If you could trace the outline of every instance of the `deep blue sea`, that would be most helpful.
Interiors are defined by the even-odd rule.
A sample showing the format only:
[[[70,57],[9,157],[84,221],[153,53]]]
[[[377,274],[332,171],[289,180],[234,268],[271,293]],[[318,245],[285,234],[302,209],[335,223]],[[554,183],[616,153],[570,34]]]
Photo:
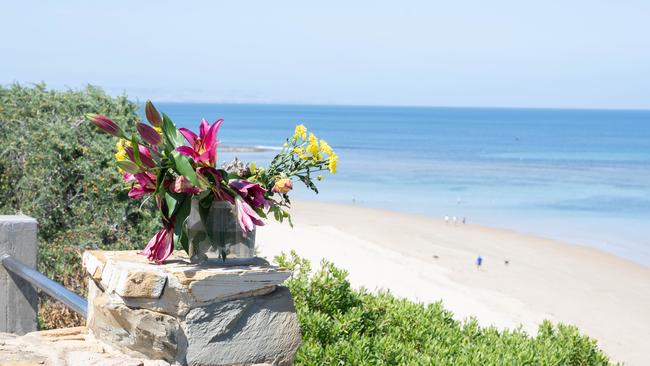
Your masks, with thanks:
[[[597,248],[650,266],[650,111],[448,108],[382,107],[158,103],[157,107],[180,126],[196,129],[202,116],[211,122],[218,118],[225,118],[218,136],[223,146],[256,146],[279,148],[298,123],[303,123],[319,137],[327,140],[340,155],[339,172],[319,184],[321,200],[410,212],[441,218],[446,215],[466,218],[468,222],[510,229]],[[219,157],[223,162],[237,155],[242,159],[264,165],[276,152],[270,150],[256,153],[221,153]],[[313,194],[305,189],[297,189],[294,196],[311,199]]]

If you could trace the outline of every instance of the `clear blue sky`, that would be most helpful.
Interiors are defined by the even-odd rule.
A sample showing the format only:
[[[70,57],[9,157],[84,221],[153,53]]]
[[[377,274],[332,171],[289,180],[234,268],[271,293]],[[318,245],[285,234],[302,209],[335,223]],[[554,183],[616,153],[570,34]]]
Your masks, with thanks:
[[[44,81],[53,88],[78,87],[88,83],[97,84],[112,94],[127,93],[130,97],[160,100],[330,104],[626,108],[650,108],[650,0],[582,0],[402,1],[290,1],[16,1],[0,0],[0,83]]]

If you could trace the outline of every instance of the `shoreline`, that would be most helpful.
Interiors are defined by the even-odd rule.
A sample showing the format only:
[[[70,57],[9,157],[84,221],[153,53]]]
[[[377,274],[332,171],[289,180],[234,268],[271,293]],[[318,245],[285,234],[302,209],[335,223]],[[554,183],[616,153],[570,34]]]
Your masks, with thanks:
[[[257,230],[260,253],[270,259],[277,254],[295,249],[300,256],[310,259],[315,267],[324,257],[349,272],[352,285],[372,290],[387,289],[396,296],[426,303],[442,300],[446,308],[454,312],[457,320],[475,316],[481,325],[514,328],[520,325],[531,335],[535,335],[539,324],[545,319],[578,326],[581,331],[596,339],[598,343],[614,360],[634,364],[647,364],[650,359],[643,351],[642,343],[650,337],[650,330],[645,326],[650,323],[650,269],[642,265],[597,249],[475,224],[445,224],[444,220],[382,209],[301,200],[294,202],[291,212],[295,223],[295,228],[269,221],[268,225]],[[479,254],[485,260],[479,270],[474,263]]]

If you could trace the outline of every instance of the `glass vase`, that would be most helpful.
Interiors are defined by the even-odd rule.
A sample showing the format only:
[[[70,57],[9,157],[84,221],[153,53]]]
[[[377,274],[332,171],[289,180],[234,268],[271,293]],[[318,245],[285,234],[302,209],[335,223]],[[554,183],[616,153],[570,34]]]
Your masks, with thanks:
[[[185,224],[188,237],[188,250],[192,263],[200,263],[215,258],[225,261],[231,258],[249,259],[255,257],[255,229],[250,232],[244,232],[238,223],[236,210],[232,204],[226,201],[214,201],[208,209],[199,209],[200,201],[193,198],[190,214]]]

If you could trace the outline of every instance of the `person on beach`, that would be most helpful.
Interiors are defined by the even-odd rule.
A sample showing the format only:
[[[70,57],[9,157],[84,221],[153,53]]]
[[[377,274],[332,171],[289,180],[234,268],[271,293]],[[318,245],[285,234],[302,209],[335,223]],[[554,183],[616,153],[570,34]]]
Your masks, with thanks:
[[[462,223],[463,225],[466,224],[466,219],[464,216],[462,219]]]
[[[452,221],[454,225],[457,225],[457,218],[458,217],[454,216],[452,217]]]
[[[476,265],[478,270],[481,267],[482,263],[483,260],[481,256],[479,255],[476,260]]]
[[[444,218],[446,224],[449,224],[449,216],[445,215]]]

